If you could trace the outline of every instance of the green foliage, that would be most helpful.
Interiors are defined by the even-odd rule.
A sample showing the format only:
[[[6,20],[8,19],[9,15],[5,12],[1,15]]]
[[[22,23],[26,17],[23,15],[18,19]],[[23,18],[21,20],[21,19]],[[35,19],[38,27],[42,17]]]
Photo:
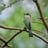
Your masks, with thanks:
[[[4,4],[0,6],[0,11],[1,13],[3,9],[4,11],[5,5],[6,4]]]
[[[12,45],[12,48],[47,48],[48,46],[47,47],[44,47],[46,45],[42,41],[35,37],[29,38],[29,36],[28,33],[25,32],[23,32],[16,37],[9,44],[11,44]],[[14,12],[10,15],[10,17],[6,20],[3,22],[3,25],[8,26],[9,27],[23,28],[24,27],[24,22],[23,21],[24,21],[24,14],[26,12],[26,10],[24,10],[24,8],[22,6],[20,6],[14,9]],[[32,12],[32,14],[31,14],[32,17],[31,18],[32,18],[32,31],[40,35],[42,35],[43,36],[45,31],[45,28],[42,22],[40,19],[37,19],[40,18],[40,16],[38,12],[34,13]],[[15,34],[17,31],[15,31],[13,30],[11,31],[11,30],[5,30],[5,32],[4,31],[0,31],[0,32],[4,32],[3,34],[2,33],[0,33],[1,36],[3,36],[4,39],[6,39],[6,40],[9,39],[12,35]],[[43,11],[45,13],[46,16],[45,17],[48,17],[48,13],[46,11],[48,10],[43,9],[44,11]],[[16,0],[10,0],[11,3],[12,4],[12,2],[16,2]],[[0,44],[2,44],[2,42],[0,42]],[[37,30],[37,31],[34,31],[34,30]],[[38,31],[41,31],[41,32],[38,32]],[[4,34],[4,33],[6,33]],[[47,13],[47,14],[46,13]],[[48,20],[48,19],[47,20]],[[7,47],[6,47],[7,48]]]
[[[10,5],[11,5],[20,1],[21,0],[9,0]]]
[[[46,7],[47,5],[48,7],[48,0],[43,0],[43,1]]]

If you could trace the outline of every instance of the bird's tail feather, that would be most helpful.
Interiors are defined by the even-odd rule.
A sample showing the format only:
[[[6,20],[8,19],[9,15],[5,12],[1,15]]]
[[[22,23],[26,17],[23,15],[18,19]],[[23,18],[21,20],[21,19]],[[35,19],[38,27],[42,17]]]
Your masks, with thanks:
[[[29,31],[29,37],[33,37],[33,35],[31,31]]]

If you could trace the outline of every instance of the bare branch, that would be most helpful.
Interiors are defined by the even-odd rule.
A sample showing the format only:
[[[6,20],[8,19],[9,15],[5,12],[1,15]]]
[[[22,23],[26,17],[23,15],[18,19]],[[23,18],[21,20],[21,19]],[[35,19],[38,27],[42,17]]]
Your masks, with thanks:
[[[0,36],[0,41],[4,42],[5,43],[7,42],[2,38]]]
[[[10,7],[17,2],[21,0],[16,0],[11,3],[6,7],[6,4],[2,3],[4,6],[5,4],[5,8],[3,5],[2,9],[3,8],[1,11],[1,12],[5,9]]]
[[[37,7],[40,14],[41,19],[48,33],[48,25],[44,17],[40,6],[38,2],[38,0],[33,0],[36,4]]]
[[[34,36],[40,39],[46,43],[48,44],[48,41],[46,39],[39,35],[33,32],[32,32]],[[3,48],[14,38],[22,32],[23,30],[20,32],[21,31],[18,32],[9,39],[5,45],[3,45],[3,47],[1,48]],[[29,32],[27,31],[26,31],[27,33]]]
[[[42,22],[32,21],[32,23],[36,23],[43,24]]]
[[[11,37],[2,47],[3,48],[11,41],[19,34],[23,31],[25,30],[23,29],[24,30],[20,30]]]
[[[13,27],[15,28],[9,27],[8,27],[0,25],[0,29],[1,28],[9,30],[23,30],[21,28],[17,28]]]
[[[8,42],[1,37],[0,38],[0,42],[1,41],[4,43]],[[7,45],[5,46],[10,47],[10,45]],[[1,48],[2,48],[2,47],[1,46]]]
[[[33,35],[38,38],[42,40],[43,41],[48,44],[48,42],[45,38],[40,35],[37,34],[33,32]]]
[[[9,28],[1,26],[0,27],[1,28],[11,30],[20,30],[16,33],[6,42],[5,43],[2,47],[3,48],[7,45],[8,45],[8,43],[12,40],[18,35],[22,32],[25,31],[28,33],[29,33],[25,28],[23,29],[17,28],[19,29],[15,28],[11,28],[7,27]],[[48,44],[48,41],[43,37],[33,32],[32,32],[34,36],[35,36],[43,41],[47,44]],[[2,42],[2,39],[1,40]]]
[[[10,30],[20,30],[16,33],[9,39],[7,41],[3,39],[0,37],[0,40],[5,43],[1,48],[5,48],[3,47],[7,46],[9,47],[8,43],[11,41],[18,35],[24,31],[27,31],[25,32],[30,33],[24,28],[25,29],[20,28],[16,28],[8,27],[0,25],[0,28]],[[48,32],[48,25],[45,20],[42,12],[39,4],[37,0],[33,1],[35,2],[39,11],[41,17],[41,21],[42,20],[44,25]],[[34,36],[42,40],[43,41],[47,44],[48,44],[48,41],[43,37],[33,32],[32,32]],[[12,4],[17,3],[15,2],[12,3],[7,7],[6,8],[10,7]],[[4,7],[4,9],[5,9],[5,8]]]

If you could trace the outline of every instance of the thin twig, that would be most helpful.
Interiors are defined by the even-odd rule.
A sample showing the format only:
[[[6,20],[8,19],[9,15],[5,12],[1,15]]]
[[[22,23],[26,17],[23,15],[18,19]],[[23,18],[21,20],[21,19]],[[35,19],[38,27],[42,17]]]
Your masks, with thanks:
[[[32,24],[33,23],[44,24],[42,22],[38,22],[34,21],[34,23],[32,20]]]
[[[48,44],[48,41],[46,39],[39,35],[33,32],[32,32],[34,36],[40,39],[46,43]],[[20,32],[18,32],[9,39],[5,45],[3,45],[3,47],[1,48],[3,48],[14,38],[22,32],[23,30]],[[29,32],[27,31],[26,31],[27,33]]]
[[[4,42],[5,43],[7,42],[2,38],[0,36],[0,41]]]
[[[12,40],[19,34],[23,31],[25,30],[21,30],[19,31],[12,36],[2,47],[3,48]]]
[[[42,40],[43,41],[48,44],[48,42],[45,38],[40,35],[37,34],[33,32],[33,35],[38,38]]]
[[[14,38],[23,31],[26,31],[28,34],[28,31],[24,29],[19,29],[18,27],[19,32],[18,32],[11,37],[5,44],[4,46],[3,44],[3,48]],[[35,36],[43,41],[47,44],[48,44],[48,41],[44,38],[37,34],[33,32],[32,32],[34,36]],[[1,27],[0,25],[0,28],[7,29],[11,30],[9,29],[14,30],[15,29],[16,31],[16,28],[8,28],[10,27],[6,28],[8,27],[2,27],[4,26]]]
[[[1,37],[0,38],[0,42],[1,41],[4,43],[8,42]],[[8,47],[10,47],[10,45],[5,45]]]
[[[45,19],[42,12],[41,8],[38,2],[38,0],[33,0],[36,4],[37,7],[40,14],[41,19],[48,33],[48,24]]]
[[[5,9],[10,7],[17,2],[18,2],[18,0],[16,1],[16,0],[11,3],[6,7],[5,8],[3,7],[2,11]],[[2,3],[3,4],[4,6],[4,3]],[[20,1],[21,0],[19,0],[19,1]],[[5,5],[6,5],[7,4],[5,4]]]
[[[23,30],[21,28],[17,28],[13,27],[15,28],[4,26],[0,25],[0,29],[1,28],[9,30]]]

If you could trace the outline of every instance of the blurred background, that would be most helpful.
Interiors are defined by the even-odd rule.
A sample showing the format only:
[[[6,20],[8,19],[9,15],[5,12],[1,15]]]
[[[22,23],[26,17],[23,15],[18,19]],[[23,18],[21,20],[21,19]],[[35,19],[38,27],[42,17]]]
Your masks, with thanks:
[[[40,18],[40,16],[37,8],[35,3],[31,0],[0,0],[0,25],[4,25],[5,26],[10,27],[23,28],[24,26],[24,21],[23,23],[24,19],[24,13],[28,12],[29,13],[31,14],[32,18],[32,31],[38,34],[40,34],[38,35],[45,37],[48,41],[48,34]],[[48,48],[48,45],[46,44],[42,41],[36,37],[34,36],[31,38],[30,39],[28,33],[24,32],[23,32],[16,37],[9,43],[12,47],[13,48]],[[45,20],[48,22],[48,0],[38,0],[39,3],[41,8],[44,15]],[[11,30],[7,30],[3,29],[0,28],[0,36],[1,36],[5,39],[7,40],[8,39],[14,34],[18,31]],[[3,44],[0,40],[0,45],[2,45]],[[6,5],[3,5],[4,4]],[[5,9],[5,7],[6,7],[6,8]],[[7,47],[6,46],[6,48],[7,48]]]

